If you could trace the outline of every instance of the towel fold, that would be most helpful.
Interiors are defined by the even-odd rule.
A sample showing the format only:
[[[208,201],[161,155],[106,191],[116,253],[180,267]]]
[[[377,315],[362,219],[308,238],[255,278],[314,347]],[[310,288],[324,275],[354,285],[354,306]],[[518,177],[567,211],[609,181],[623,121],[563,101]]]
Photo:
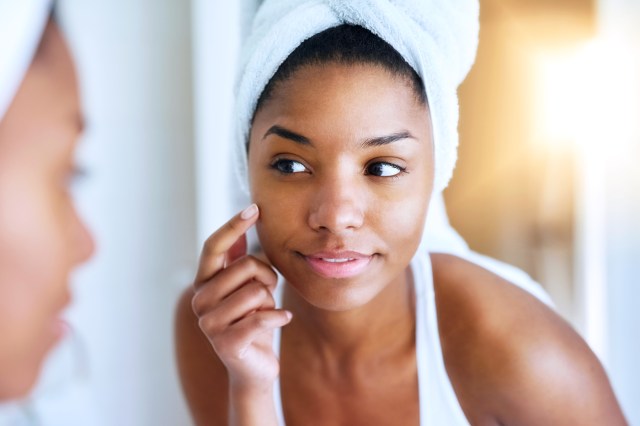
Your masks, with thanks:
[[[31,63],[33,56],[41,38],[51,10],[52,0],[0,0],[0,121],[5,114],[23,79]]]

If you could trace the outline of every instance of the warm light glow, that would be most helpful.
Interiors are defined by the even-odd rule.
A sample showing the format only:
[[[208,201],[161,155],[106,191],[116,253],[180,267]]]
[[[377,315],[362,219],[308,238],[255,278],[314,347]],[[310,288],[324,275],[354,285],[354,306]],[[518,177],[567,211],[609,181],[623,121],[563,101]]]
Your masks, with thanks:
[[[585,79],[584,68],[576,51],[568,52],[547,52],[539,56],[537,61],[538,71],[538,82],[536,92],[538,96],[538,110],[539,115],[536,140],[552,146],[565,145],[575,141],[576,131],[580,124],[583,109],[582,94],[585,90]]]
[[[549,52],[539,55],[537,62],[539,69],[539,81],[537,86],[539,115],[537,140],[549,147],[551,154],[559,150],[572,149],[578,160],[576,235],[576,270],[578,297],[582,312],[582,332],[592,348],[606,364],[608,343],[607,328],[607,304],[606,189],[607,168],[620,150],[634,141],[636,124],[634,118],[639,117],[637,64],[626,41],[596,39],[571,51]]]
[[[536,139],[552,146],[577,144],[581,146],[592,143],[606,144],[609,149],[611,144],[622,143],[630,137],[634,120],[638,113],[638,94],[632,90],[637,87],[637,76],[634,71],[638,67],[630,53],[631,49],[624,40],[612,40],[594,39],[571,50],[563,50],[539,53],[536,61],[538,81],[536,85],[538,120]]]

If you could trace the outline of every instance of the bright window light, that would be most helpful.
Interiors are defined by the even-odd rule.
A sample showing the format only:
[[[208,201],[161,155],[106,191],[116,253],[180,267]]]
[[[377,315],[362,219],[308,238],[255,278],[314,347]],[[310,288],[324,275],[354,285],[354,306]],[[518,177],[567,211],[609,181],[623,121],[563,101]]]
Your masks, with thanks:
[[[578,300],[582,314],[582,332],[592,348],[606,365],[608,342],[607,338],[606,229],[605,183],[607,168],[616,152],[629,143],[633,143],[635,120],[640,116],[637,65],[627,41],[596,39],[570,50],[541,52],[536,58],[538,80],[536,84],[538,120],[536,139],[545,145],[551,154],[569,149],[577,156],[578,164],[576,212],[576,269]]]

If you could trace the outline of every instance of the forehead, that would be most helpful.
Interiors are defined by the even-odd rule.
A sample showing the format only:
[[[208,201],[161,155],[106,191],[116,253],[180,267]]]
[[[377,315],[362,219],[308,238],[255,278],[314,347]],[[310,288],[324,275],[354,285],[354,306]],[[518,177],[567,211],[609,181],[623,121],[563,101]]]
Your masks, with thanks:
[[[58,27],[53,21],[49,21],[43,35],[42,39],[30,68],[29,72],[37,74],[42,79],[50,83],[50,90],[58,92],[59,95],[67,94],[64,100],[73,100],[73,97],[77,95],[77,83],[75,70],[71,56],[66,43]]]
[[[257,113],[254,122],[254,130],[269,123],[292,124],[296,126],[323,128],[330,127],[338,131],[353,131],[358,127],[375,127],[379,126],[405,128],[420,126],[429,126],[428,107],[419,101],[409,81],[402,77],[397,76],[381,66],[364,64],[349,65],[337,64],[324,64],[300,68],[292,76],[275,87],[271,97]]]
[[[29,149],[51,149],[62,144],[52,142],[74,140],[74,136],[81,128],[80,108],[75,73],[71,58],[63,39],[55,24],[49,23],[43,35],[43,41],[35,57],[25,75],[18,91],[1,122],[0,140],[4,148],[18,147],[22,150]]]

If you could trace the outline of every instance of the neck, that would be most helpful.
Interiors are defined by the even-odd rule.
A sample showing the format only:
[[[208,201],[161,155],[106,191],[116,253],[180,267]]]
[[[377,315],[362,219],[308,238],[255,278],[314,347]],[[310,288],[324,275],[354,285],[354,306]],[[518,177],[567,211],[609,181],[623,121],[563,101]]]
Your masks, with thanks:
[[[291,310],[294,316],[294,321],[282,331],[295,338],[296,347],[309,349],[320,362],[347,367],[369,361],[374,362],[408,351],[413,352],[415,341],[415,330],[414,294],[411,275],[409,269],[388,285],[373,299],[364,305],[350,310],[337,312],[318,308],[310,304],[287,285],[284,296],[284,306]]]

